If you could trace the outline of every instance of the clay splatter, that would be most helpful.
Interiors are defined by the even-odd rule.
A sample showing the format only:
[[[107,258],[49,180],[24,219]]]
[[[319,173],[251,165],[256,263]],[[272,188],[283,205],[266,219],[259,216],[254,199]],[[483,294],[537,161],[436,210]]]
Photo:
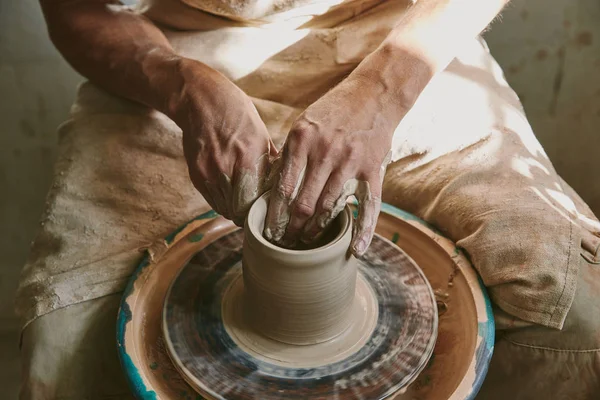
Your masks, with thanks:
[[[521,67],[516,65],[512,65],[508,67],[508,72],[512,74],[516,74],[521,71]]]
[[[155,362],[154,362],[149,365],[149,366],[151,370],[156,370],[158,368],[158,364]]]
[[[545,49],[539,49],[536,53],[535,58],[539,61],[541,61],[545,60],[548,56],[548,51]]]
[[[579,33],[578,33],[575,39],[576,43],[581,47],[586,47],[592,45],[593,41],[593,37],[590,31],[583,31]]]

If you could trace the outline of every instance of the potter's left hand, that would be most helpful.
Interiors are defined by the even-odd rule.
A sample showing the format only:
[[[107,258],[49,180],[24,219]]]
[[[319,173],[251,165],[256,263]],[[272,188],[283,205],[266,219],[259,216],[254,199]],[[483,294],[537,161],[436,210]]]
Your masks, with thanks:
[[[354,255],[362,256],[371,242],[380,209],[383,179],[390,156],[391,141],[396,127],[413,103],[404,104],[396,89],[391,90],[375,76],[353,74],[308,108],[295,122],[288,136],[281,155],[281,169],[272,191],[267,214],[264,235],[269,240],[286,247],[293,247],[298,240],[308,243],[315,239],[345,207],[348,197],[354,194],[359,203],[358,217],[355,222],[351,250]]]

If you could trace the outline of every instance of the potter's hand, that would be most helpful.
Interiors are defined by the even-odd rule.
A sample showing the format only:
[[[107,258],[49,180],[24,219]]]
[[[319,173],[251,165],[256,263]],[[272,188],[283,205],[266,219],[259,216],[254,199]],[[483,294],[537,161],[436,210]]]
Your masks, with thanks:
[[[267,239],[287,247],[293,246],[297,241],[310,242],[332,222],[345,206],[348,197],[354,194],[359,203],[359,213],[354,228],[351,252],[357,256],[364,254],[371,241],[380,209],[382,185],[385,171],[389,160],[392,135],[406,109],[387,93],[388,89],[375,79],[364,76],[351,76],[308,108],[292,126],[281,155],[281,171],[273,188],[268,210],[264,234]]]
[[[177,122],[183,131],[184,151],[188,166],[191,180],[215,211],[241,226],[249,208],[256,198],[266,191],[266,178],[269,172],[269,157],[277,154],[277,150],[271,141],[266,128],[249,97],[226,78],[217,72],[204,68],[191,66],[186,72],[185,77],[188,87],[185,94],[188,98],[182,111],[177,115]]]

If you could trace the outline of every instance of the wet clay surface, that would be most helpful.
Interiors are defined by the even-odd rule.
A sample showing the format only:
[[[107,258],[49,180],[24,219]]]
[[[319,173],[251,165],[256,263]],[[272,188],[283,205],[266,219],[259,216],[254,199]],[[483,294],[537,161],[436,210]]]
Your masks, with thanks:
[[[244,295],[243,307],[247,319],[253,327],[263,335],[280,342],[297,345],[310,345],[327,341],[338,336],[348,328],[355,316],[353,304],[357,277],[357,261],[348,251],[352,235],[352,212],[348,207],[341,213],[336,236],[327,241],[324,246],[312,250],[292,251],[284,249],[269,242],[262,235],[268,204],[266,194],[256,201],[250,210],[244,227],[242,256]]]

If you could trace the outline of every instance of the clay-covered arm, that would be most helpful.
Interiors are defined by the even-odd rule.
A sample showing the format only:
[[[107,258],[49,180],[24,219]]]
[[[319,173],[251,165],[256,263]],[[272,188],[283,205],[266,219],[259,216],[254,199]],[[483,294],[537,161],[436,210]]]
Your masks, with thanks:
[[[463,44],[475,38],[500,12],[508,0],[417,0],[377,50],[364,59],[352,73],[332,90],[306,109],[292,126],[282,153],[284,167],[277,182],[270,202],[265,228],[265,236],[273,241],[290,246],[299,240],[311,242],[338,215],[345,205],[348,196],[353,195],[358,199],[359,206],[351,248],[356,257],[364,254],[372,239],[380,209],[383,177],[389,160],[392,138],[397,127],[433,76],[447,66]]]
[[[264,192],[269,156],[275,152],[266,128],[249,97],[223,75],[200,62],[178,56],[160,30],[149,20],[128,10],[116,1],[106,0],[41,0],[52,41],[73,68],[98,86],[110,92],[159,110],[173,119],[183,131],[183,148],[192,182],[216,211],[240,224],[253,201]]]
[[[510,0],[417,0],[402,18],[377,50],[364,60],[354,73],[358,75],[365,75],[382,83],[385,87],[398,90],[403,104],[413,102],[427,83],[429,79],[420,79],[418,84],[404,85],[418,69],[420,77],[432,76],[446,67],[455,56],[463,44],[479,35],[498,15]]]
[[[74,69],[92,82],[106,90],[172,115],[180,98],[184,84],[181,72],[185,61],[176,55],[162,32],[149,20],[128,10],[117,1],[107,0],[40,0],[48,26],[50,37],[57,48]]]

